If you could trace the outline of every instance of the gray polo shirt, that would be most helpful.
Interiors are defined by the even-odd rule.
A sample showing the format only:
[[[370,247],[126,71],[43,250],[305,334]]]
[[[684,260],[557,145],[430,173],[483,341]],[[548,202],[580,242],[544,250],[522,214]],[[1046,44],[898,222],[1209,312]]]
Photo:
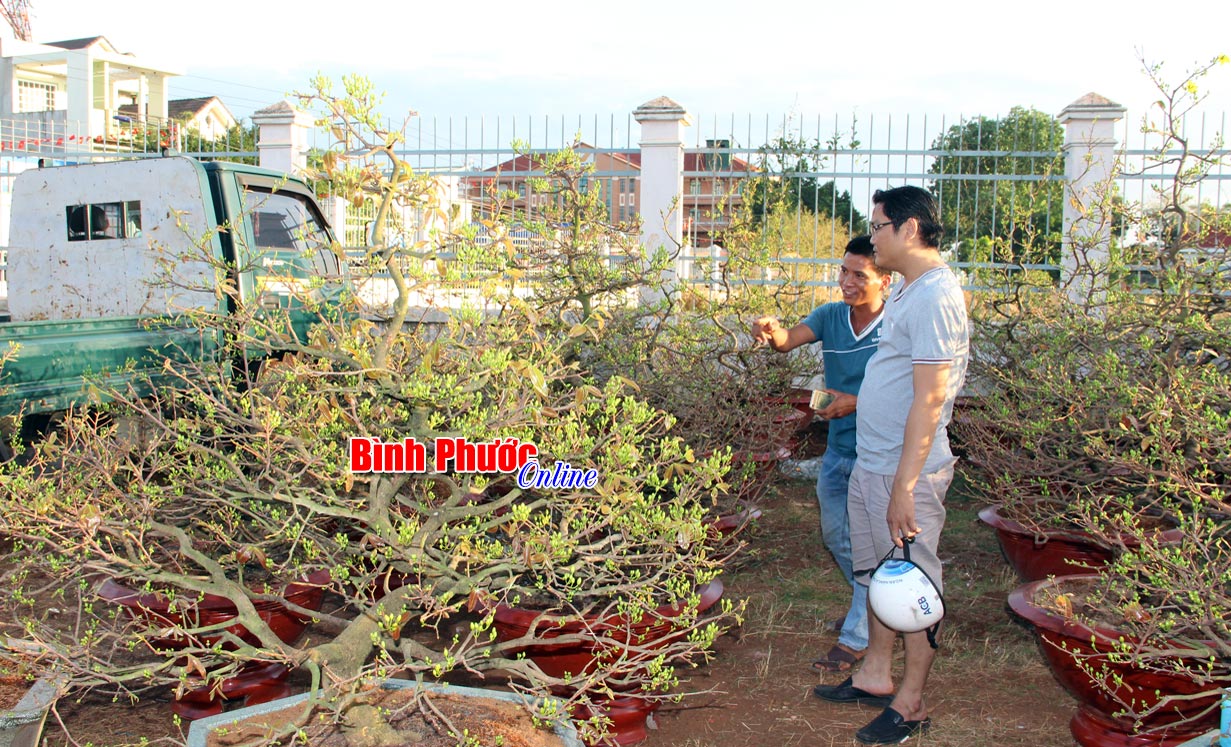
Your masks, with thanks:
[[[857,411],[857,462],[868,471],[882,475],[895,475],[901,455],[906,421],[913,398],[913,365],[950,363],[947,391],[933,445],[923,469],[924,474],[933,472],[953,463],[947,433],[954,400],[963,382],[969,353],[969,327],[965,301],[957,278],[946,265],[925,273],[908,286],[896,285],[885,306],[880,343],[866,369]]]

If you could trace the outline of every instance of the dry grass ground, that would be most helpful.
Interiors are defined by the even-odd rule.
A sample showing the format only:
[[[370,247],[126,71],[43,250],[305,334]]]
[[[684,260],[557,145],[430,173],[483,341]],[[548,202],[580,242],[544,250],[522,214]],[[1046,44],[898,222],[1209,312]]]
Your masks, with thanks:
[[[811,696],[811,688],[820,682],[838,683],[845,675],[818,675],[808,664],[831,645],[836,635],[822,630],[823,621],[842,615],[850,598],[843,577],[820,543],[817,512],[812,483],[782,478],[764,501],[764,517],[750,537],[747,558],[726,580],[728,593],[748,598],[749,610],[743,630],[723,641],[714,663],[691,674],[691,688],[712,691],[664,708],[657,719],[659,729],[648,744],[664,747],[761,747],[767,745],[851,745],[855,731],[876,716],[876,708],[827,704]],[[1067,723],[1076,706],[1047,670],[1029,628],[1011,618],[1004,601],[1018,582],[1001,557],[993,533],[978,522],[975,513],[986,501],[971,494],[960,478],[949,498],[949,513],[943,544],[948,618],[928,690],[935,728],[911,743],[926,747],[1072,747]]]

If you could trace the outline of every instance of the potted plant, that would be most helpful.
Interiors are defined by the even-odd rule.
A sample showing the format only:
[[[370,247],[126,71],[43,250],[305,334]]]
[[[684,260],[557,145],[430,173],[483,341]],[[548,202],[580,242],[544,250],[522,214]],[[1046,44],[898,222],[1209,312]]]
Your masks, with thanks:
[[[1031,581],[1010,594],[1009,603],[1014,612],[1033,626],[1047,662],[1062,685],[1078,700],[1080,707],[1069,724],[1074,737],[1083,747],[1163,745],[1173,747],[1208,731],[1218,724],[1224,689],[1231,684],[1231,672],[1218,659],[1225,657],[1225,644],[1212,640],[1195,640],[1195,636],[1215,633],[1188,626],[1178,632],[1152,620],[1147,601],[1124,595],[1113,576],[1085,574]]]
[[[300,670],[319,700],[337,704],[336,720],[351,737],[391,738],[384,713],[356,697],[379,679],[503,676],[529,697],[567,688],[570,709],[624,686],[663,696],[675,681],[674,668],[697,662],[739,611],[727,599],[700,618],[696,589],[717,577],[724,559],[707,540],[706,512],[724,479],[725,456],[703,457],[671,432],[671,416],[639,397],[630,379],[597,373],[580,358],[573,328],[549,323],[531,307],[511,300],[497,317],[461,314],[429,333],[406,324],[411,286],[439,282],[420,260],[431,248],[390,243],[367,248],[367,260],[385,267],[400,292],[389,325],[377,328],[355,313],[322,320],[303,341],[278,340],[296,351],[276,361],[269,356],[276,312],[239,297],[235,315],[199,320],[223,342],[216,360],[168,367],[183,387],[144,398],[119,390],[106,410],[72,415],[21,464],[6,463],[0,486],[0,515],[17,572],[15,584],[0,591],[78,686],[136,698],[157,687],[183,692],[222,687],[255,661]],[[606,666],[580,676],[553,677],[516,653],[536,640],[496,641],[493,612],[499,605],[533,598],[557,616],[613,604],[629,620],[652,616],[666,604],[680,610],[653,667]],[[371,130],[369,84],[349,78],[347,105],[322,86],[315,96],[345,142],[322,165],[342,186],[354,175],[355,194],[420,207],[433,193],[402,173],[393,150],[397,134]],[[55,587],[81,615],[71,632],[48,625],[28,602],[31,585]],[[283,639],[262,607],[271,601],[311,623],[313,642],[301,646]],[[532,462],[540,476],[560,466],[587,479],[582,483],[527,484],[486,494],[491,482],[513,478]],[[319,610],[267,592],[304,578],[316,578],[330,602]],[[98,603],[109,579],[138,593],[135,618]],[[156,593],[174,603],[176,615],[155,613],[147,595]],[[393,159],[380,166],[349,164],[354,152]],[[591,739],[601,739],[605,726],[599,716],[583,727]],[[227,614],[210,617],[201,600],[219,600]],[[145,436],[130,442],[121,436],[132,427]],[[257,357],[263,365],[234,365]],[[258,568],[262,585],[248,582]]]
[[[238,615],[238,607],[227,598],[206,593],[195,598],[157,593],[141,594],[108,578],[96,590],[98,597],[154,624],[180,630],[215,628],[234,620]],[[178,692],[172,706],[173,712],[185,718],[194,719],[223,712],[224,701],[240,699],[249,706],[288,696],[291,690],[285,682],[291,670],[283,663],[252,661],[216,683]],[[253,602],[258,615],[283,643],[293,643],[306,628],[309,618],[303,613],[295,613],[291,608],[314,612],[320,609],[331,574],[322,569],[288,585],[276,593],[265,585],[254,587],[254,591],[269,598]],[[169,651],[192,645],[221,645],[232,649],[236,647],[235,638],[250,644],[257,642],[255,636],[237,623],[223,629],[221,634],[202,635],[200,641],[188,641],[173,634],[165,638],[150,640],[150,644]]]
[[[1220,158],[1190,151],[1174,161],[1164,151],[1178,140],[1188,86],[1210,69],[1208,65],[1179,87],[1165,90],[1160,127],[1147,133],[1159,137],[1159,156],[1145,167],[1168,184],[1168,203],[1148,210],[1125,202],[1109,182],[1081,198],[1089,211],[1149,235],[1146,243],[1103,246],[1100,232],[1068,237],[1076,271],[1064,287],[1038,286],[1019,279],[1005,295],[990,294],[976,304],[970,385],[978,406],[966,408],[952,424],[978,482],[998,505],[982,515],[995,529],[1023,578],[1097,566],[1123,550],[1131,538],[1149,542],[1174,542],[1182,513],[1207,511],[1208,504],[1192,499],[1223,479],[1219,422],[1221,415],[1220,351],[1226,347],[1225,292],[1228,279],[1217,263],[1192,264],[1185,259],[1185,246],[1199,245],[1220,232],[1224,218],[1191,216],[1183,197]],[[1140,536],[1116,533],[1114,523],[1123,514],[1153,525],[1155,531]],[[1045,558],[1065,547],[1081,554],[1072,562]],[[1150,267],[1147,284],[1139,268]],[[1103,517],[1095,528],[1086,518]]]
[[[695,625],[683,616],[697,619],[714,607],[723,596],[722,580],[716,579],[696,589],[696,603],[662,605],[651,613],[635,618],[619,612],[614,601],[604,610],[560,613],[515,604],[503,604],[495,609],[494,624],[498,640],[509,642],[545,640],[549,642],[531,644],[516,651],[533,661],[540,670],[563,681],[591,679],[602,671],[607,692],[574,709],[582,720],[595,716],[611,721],[608,741],[621,746],[639,743],[648,737],[646,720],[662,703],[644,683],[655,678],[664,657],[671,654],[672,646]],[[568,692],[569,686],[561,686],[557,691]]]
[[[1126,512],[1153,523],[1157,531],[1144,539],[1151,542],[1175,541],[1176,506],[1166,486],[1147,471],[1133,470],[1118,456],[1147,450],[1157,455],[1170,446],[1150,429],[1150,421],[1164,429],[1180,425],[1171,406],[1181,391],[1171,385],[1186,372],[1183,363],[1176,367],[1153,341],[1189,325],[1183,317],[1158,314],[1131,301],[1106,304],[1094,318],[1085,317],[1058,291],[1039,290],[1023,296],[1011,320],[975,313],[977,354],[972,364],[981,402],[954,425],[979,485],[998,502],[979,516],[996,530],[1003,550],[1023,580],[1090,570],[1104,564],[1130,540],[1106,527],[1093,535],[1079,526],[1078,506],[1111,518]]]
[[[1133,246],[1099,245],[1099,234],[1070,236],[1077,268],[1073,288],[1025,292],[992,301],[1004,312],[987,318],[977,344],[979,407],[967,420],[965,443],[989,491],[1007,499],[1013,518],[1037,533],[1061,528],[1113,551],[1093,576],[1036,581],[1013,593],[1012,608],[1035,624],[1046,655],[1067,687],[1084,702],[1071,727],[1082,745],[1176,744],[1214,725],[1231,673],[1229,586],[1231,549],[1226,528],[1231,488],[1229,409],[1231,324],[1225,309],[1231,280],[1220,260],[1189,262],[1190,249],[1226,231],[1225,216],[1188,205],[1185,196],[1223,157],[1182,148],[1182,112],[1201,95],[1200,77],[1226,59],[1217,57],[1175,88],[1161,83],[1156,66],[1146,66],[1161,90],[1159,118],[1142,129],[1158,143],[1157,157],[1146,159],[1146,170],[1158,170],[1168,183],[1161,209],[1129,205],[1107,183],[1093,194],[1075,195],[1090,211],[1149,234],[1149,241]],[[1159,520],[1172,531],[1160,533]]]

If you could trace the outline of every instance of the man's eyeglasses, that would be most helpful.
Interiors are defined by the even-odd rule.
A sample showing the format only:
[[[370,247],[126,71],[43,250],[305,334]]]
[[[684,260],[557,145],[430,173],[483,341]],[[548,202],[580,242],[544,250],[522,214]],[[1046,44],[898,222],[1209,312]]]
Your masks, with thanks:
[[[875,234],[882,228],[886,226],[895,223],[891,220],[878,223],[871,223],[869,227],[870,227],[870,233]]]

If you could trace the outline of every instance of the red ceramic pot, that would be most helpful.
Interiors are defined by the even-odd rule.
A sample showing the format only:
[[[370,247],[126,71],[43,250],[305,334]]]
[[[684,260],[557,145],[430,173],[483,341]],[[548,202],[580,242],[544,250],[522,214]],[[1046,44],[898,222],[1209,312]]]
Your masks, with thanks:
[[[797,410],[807,415],[805,425],[810,424],[817,412],[811,406],[812,391],[808,389],[800,389],[796,388],[789,391],[787,395],[783,398],[785,402]]]
[[[764,401],[765,409],[750,415],[746,420],[740,423],[736,431],[736,440],[747,449],[754,451],[772,450],[785,446],[793,448],[799,443],[799,432],[811,423],[812,415],[810,408],[805,412],[793,406],[787,400],[780,398],[769,398]]]
[[[566,616],[557,616],[537,610],[501,605],[496,609],[494,624],[498,641],[510,641],[527,635],[537,621],[536,637],[548,639],[565,635],[586,635],[588,639],[561,644],[536,644],[523,650],[546,675],[561,678],[586,674],[595,670],[603,660],[617,660],[630,643],[638,646],[659,644],[665,645],[673,641],[671,619],[679,615],[681,608],[677,605],[665,605],[635,624],[620,615],[591,616],[583,622]],[[708,610],[722,597],[724,587],[721,580],[715,579],[700,589],[699,613]]]
[[[586,743],[592,747],[626,747],[640,743],[648,739],[647,720],[660,706],[660,701],[622,695],[609,698],[596,698],[592,700],[589,707],[581,706],[575,707],[570,714],[575,720],[582,721],[597,715],[607,718],[611,723],[606,737],[602,740]]]
[[[745,502],[740,510],[730,514],[725,514],[714,519],[709,525],[710,537],[716,542],[721,542],[731,538],[743,531],[747,526],[761,517],[762,513],[761,509]]]
[[[159,625],[182,626],[186,609],[199,626],[212,625],[225,622],[236,617],[239,611],[229,599],[215,595],[207,595],[199,601],[179,600],[178,609],[172,612],[169,600],[159,593],[143,594],[123,586],[110,578],[97,589],[97,594],[106,601],[125,607],[131,615],[144,617]],[[305,630],[309,618],[292,612],[279,601],[259,601],[254,603],[259,616],[283,642],[291,643]],[[330,581],[329,570],[320,570],[299,581],[288,583],[281,596],[297,606],[314,611],[319,609],[323,601],[324,588]],[[256,643],[256,637],[236,623],[225,630],[247,642]],[[172,649],[184,647],[186,641],[167,636],[152,643]],[[211,645],[222,636],[210,636],[202,639],[201,643]]]
[[[268,662],[252,662],[242,667],[235,675],[183,693],[172,704],[173,712],[189,720],[218,714],[223,711],[225,701],[242,700],[244,705],[255,705],[290,695],[290,689],[286,682],[290,669],[283,664]],[[199,626],[223,623],[236,617],[239,611],[229,599],[209,594],[198,602],[181,601],[177,611],[171,611],[169,600],[162,594],[141,594],[108,579],[96,591],[102,599],[124,607],[133,617],[143,617],[159,625],[183,625],[185,614]],[[259,601],[254,603],[259,616],[282,641],[292,643],[305,629],[309,618],[292,612],[278,601]],[[315,611],[322,606],[325,586],[331,581],[329,571],[321,570],[286,586],[281,597],[298,606]],[[182,648],[189,643],[184,637],[169,636],[152,641],[152,645],[172,649]],[[240,624],[228,626],[227,631],[250,643],[258,640]],[[199,643],[209,646],[221,639],[221,635],[203,637]],[[235,644],[227,643],[226,647],[234,649]]]
[[[1035,600],[1041,592],[1061,593],[1091,585],[1099,576],[1088,574],[1033,581],[1016,589],[1009,597],[1010,608],[1033,626],[1046,659],[1058,681],[1079,701],[1079,709],[1070,722],[1070,731],[1082,747],[1174,747],[1218,726],[1219,685],[1199,685],[1183,675],[1141,670],[1108,656],[1120,640],[1132,642],[1131,637],[1117,631],[1099,627],[1092,628],[1037,605]],[[1139,731],[1132,720],[1115,714],[1123,709],[1120,702],[1140,704],[1141,710],[1160,701],[1160,694],[1192,697],[1175,701],[1145,719]],[[1108,675],[1102,686],[1093,680],[1088,670],[1079,666],[1075,653],[1086,667],[1107,668]],[[1113,687],[1111,694],[1104,685]]]
[[[494,623],[498,640],[507,641],[526,636],[538,620],[537,637],[548,638],[564,635],[587,634],[591,639],[561,644],[539,644],[522,649],[546,675],[562,678],[590,673],[607,661],[618,659],[629,643],[640,646],[668,645],[681,634],[672,634],[672,619],[682,612],[680,605],[664,605],[638,623],[631,623],[619,615],[593,616],[583,622],[528,609],[501,605],[496,610]],[[658,701],[627,695],[608,699],[600,698],[593,700],[590,709],[578,708],[571,715],[584,720],[597,712],[613,721],[608,738],[597,744],[625,747],[647,739],[646,722],[649,715],[660,706]],[[703,613],[717,603],[724,591],[722,580],[716,579],[701,587],[698,612]]]
[[[1036,531],[1003,516],[996,505],[981,509],[978,515],[983,522],[995,529],[1002,551],[1022,581],[1040,580],[1048,577],[1081,574],[1101,569],[1114,558],[1113,550],[1097,543],[1088,534],[1075,530],[1048,530]],[[1158,531],[1158,542],[1179,542],[1182,533],[1175,528]],[[1134,543],[1130,538],[1124,537],[1125,544],[1131,547]]]
[[[793,408],[776,414],[772,418],[773,435],[775,442],[788,447],[792,452],[800,442],[800,432],[810,424],[812,418],[810,413]]]
[[[792,451],[785,447],[777,447],[772,449],[751,451],[745,449],[737,450],[732,453],[732,466],[729,478],[734,482],[743,474],[746,464],[752,463],[750,474],[743,482],[735,485],[736,495],[746,502],[754,503],[763,496],[779,462],[790,457]]]
[[[290,696],[291,688],[286,682],[291,670],[283,664],[268,662],[251,662],[240,668],[236,675],[224,679],[219,683],[213,683],[185,692],[174,700],[171,706],[172,711],[183,718],[192,720],[223,713],[226,701],[242,701],[244,707],[255,705]]]

